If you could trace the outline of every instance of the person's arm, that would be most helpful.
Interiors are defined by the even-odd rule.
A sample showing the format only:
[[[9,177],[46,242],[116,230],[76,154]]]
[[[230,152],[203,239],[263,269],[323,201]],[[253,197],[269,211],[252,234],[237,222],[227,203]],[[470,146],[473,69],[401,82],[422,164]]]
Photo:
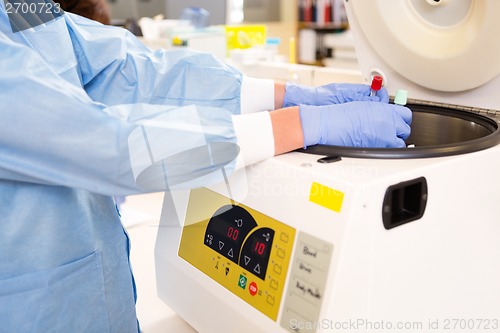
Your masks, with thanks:
[[[318,144],[345,146],[386,148],[405,147],[405,139],[410,135],[411,111],[407,108],[384,102],[364,101],[356,101],[325,105],[301,105],[282,108],[287,92],[287,85],[275,82],[274,87],[274,105],[276,109],[269,112],[250,115],[232,116],[239,142],[250,144],[242,144],[242,152],[238,166],[251,164],[267,158],[308,146]],[[275,147],[271,152],[270,146]],[[253,95],[258,96],[258,92]]]
[[[152,51],[125,29],[109,26],[103,26],[85,18],[66,13],[64,17],[67,31],[62,33],[69,33],[78,64],[78,69],[84,89],[93,100],[108,105],[140,103],[181,106],[195,104],[199,106],[221,107],[235,114],[240,114],[240,95],[244,78],[240,71],[218,60],[211,54],[192,51],[184,48]]]
[[[233,115],[233,124],[238,140],[238,144],[241,148],[237,163],[237,167],[239,168],[259,162],[271,157],[291,151],[303,147],[303,135],[299,111],[299,107],[282,108],[285,92],[285,83],[277,82],[270,80],[262,80],[258,81],[252,78],[249,82],[255,82],[247,86],[242,89],[242,105],[247,105],[246,109],[252,109],[252,112],[244,112],[239,115]],[[260,104],[256,105],[251,103],[252,100],[261,100]]]
[[[239,115],[233,115],[225,109],[200,106],[177,107],[146,104],[135,104],[108,106],[92,101],[83,90],[63,80],[50,69],[39,55],[27,47],[15,44],[0,34],[0,86],[9,87],[0,91],[0,99],[10,107],[2,109],[2,121],[0,125],[0,178],[19,181],[74,187],[105,194],[127,194],[163,190],[199,177],[198,187],[213,181],[208,174],[225,166],[231,172],[239,147],[242,158],[246,151],[253,151],[256,155],[249,159],[243,159],[242,167],[300,147],[303,143],[298,107]],[[218,160],[203,158],[194,148],[207,145],[224,143],[223,154],[217,155]],[[271,93],[278,106],[283,102],[278,90],[273,88]]]
[[[300,116],[299,107],[291,107],[275,110],[270,112],[270,116],[272,124],[274,140],[275,155],[277,155],[301,148],[304,146],[304,136]]]
[[[283,106],[285,83],[276,83],[272,80],[254,78],[243,75],[236,69],[216,59],[211,54],[190,51],[185,49],[151,51],[126,30],[113,27],[104,27],[80,17],[65,15],[66,24],[71,36],[78,60],[80,72],[85,89],[91,98],[99,102],[109,105],[132,103],[164,104],[181,106],[191,104],[221,107],[235,114],[245,114],[276,109]],[[276,92],[280,93],[275,101]]]
[[[368,86],[357,84],[331,84],[319,87],[307,87],[284,83],[275,82],[274,93],[276,110],[270,113],[275,141],[275,155],[311,145],[320,143],[325,144],[364,147],[405,147],[404,141],[409,135],[411,130],[410,126],[412,118],[411,110],[405,107],[389,104],[387,90],[381,89],[376,96],[368,96]],[[283,107],[293,94],[302,95],[304,99],[303,105]],[[324,105],[312,103],[312,98],[320,97],[324,99],[330,97],[329,104],[326,100]],[[294,96],[297,101],[301,100]]]
[[[224,167],[231,171],[238,149],[230,111],[219,108],[196,106],[175,107],[169,106],[141,104],[119,105],[111,107],[92,101],[83,89],[70,84],[55,74],[38,54],[29,48],[12,42],[0,32],[0,87],[0,99],[2,103],[0,130],[0,179],[72,187],[109,195],[119,195],[164,190],[186,183],[195,178],[200,179],[199,186],[220,178],[210,178],[210,173]]]
[[[286,93],[286,87],[285,83],[278,82],[274,82],[274,109],[279,109],[283,108],[285,95]]]
[[[204,186],[210,182],[223,180],[214,173],[224,167],[230,172],[235,166],[234,160],[241,149],[238,160],[248,165],[320,140],[304,142],[323,127],[334,127],[333,133],[339,137],[342,118],[322,112],[330,121],[306,127],[309,131],[303,132],[302,107],[279,109],[282,104],[283,85],[266,82],[266,103],[279,108],[275,111],[240,114],[241,74],[205,54],[186,57],[185,53],[172,52],[165,58],[154,56],[136,42],[132,42],[132,48],[142,48],[136,52],[129,52],[128,38],[101,38],[106,32],[99,29],[99,36],[93,38],[92,31],[97,25],[87,20],[92,29],[68,29],[72,38],[78,32],[88,39],[88,44],[77,38],[73,39],[75,53],[80,62],[81,77],[87,92],[60,77],[40,54],[27,47],[13,42],[0,32],[0,86],[5,87],[0,92],[0,99],[7,107],[3,108],[0,128],[0,179],[81,188],[97,193],[120,195],[170,189],[177,186]],[[137,72],[149,66],[155,67],[149,71]],[[111,60],[118,52],[123,58]],[[50,57],[52,65],[59,60]],[[383,112],[371,112],[377,117]],[[358,112],[351,112],[356,116],[363,116]]]

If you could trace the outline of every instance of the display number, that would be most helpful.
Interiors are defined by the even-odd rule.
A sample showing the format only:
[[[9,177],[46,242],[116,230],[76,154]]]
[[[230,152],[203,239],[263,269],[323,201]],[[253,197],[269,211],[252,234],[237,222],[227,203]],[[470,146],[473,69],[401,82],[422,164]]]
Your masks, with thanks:
[[[254,248],[254,252],[258,254],[259,255],[263,255],[265,251],[266,244],[258,241],[256,241],[255,244]]]
[[[232,227],[229,227],[227,233],[227,237],[234,240],[235,242],[238,238],[239,230]]]

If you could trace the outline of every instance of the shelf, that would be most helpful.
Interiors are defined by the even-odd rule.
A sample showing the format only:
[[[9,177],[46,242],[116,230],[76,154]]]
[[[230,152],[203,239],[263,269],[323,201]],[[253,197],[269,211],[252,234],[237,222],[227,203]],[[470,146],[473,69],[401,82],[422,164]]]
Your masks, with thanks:
[[[299,22],[298,24],[298,28],[301,29],[325,30],[338,31],[345,30],[349,28],[349,27],[348,23],[342,23],[338,24],[330,23],[320,24],[312,22]]]
[[[325,60],[332,57],[334,49],[330,46],[326,45],[325,41],[329,36],[344,32],[349,29],[345,7],[343,0],[296,0],[297,12],[297,58],[299,63],[303,64],[319,66],[325,66]]]

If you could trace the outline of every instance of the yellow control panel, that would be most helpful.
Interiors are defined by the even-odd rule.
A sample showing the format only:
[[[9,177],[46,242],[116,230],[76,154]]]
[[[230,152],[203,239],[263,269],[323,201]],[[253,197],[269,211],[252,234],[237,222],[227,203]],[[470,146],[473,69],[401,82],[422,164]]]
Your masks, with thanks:
[[[191,191],[178,255],[240,298],[276,322],[281,301],[295,236],[295,229],[269,217],[242,204],[234,204],[227,198],[206,188]]]

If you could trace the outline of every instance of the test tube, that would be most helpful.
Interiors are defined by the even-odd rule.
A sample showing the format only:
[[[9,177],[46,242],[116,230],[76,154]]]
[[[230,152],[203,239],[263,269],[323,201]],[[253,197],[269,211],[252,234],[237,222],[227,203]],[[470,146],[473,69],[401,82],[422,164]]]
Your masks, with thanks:
[[[406,105],[407,101],[407,99],[408,91],[400,89],[398,90],[397,91],[394,100],[394,104],[402,105]]]
[[[377,92],[382,88],[382,84],[383,80],[381,76],[377,75],[372,78],[371,86],[370,97],[372,97],[376,96]]]
[[[399,88],[396,92],[396,94],[394,100],[394,104],[403,106],[407,104],[407,99],[408,91],[400,89]],[[407,144],[407,148],[415,148],[415,144]]]

